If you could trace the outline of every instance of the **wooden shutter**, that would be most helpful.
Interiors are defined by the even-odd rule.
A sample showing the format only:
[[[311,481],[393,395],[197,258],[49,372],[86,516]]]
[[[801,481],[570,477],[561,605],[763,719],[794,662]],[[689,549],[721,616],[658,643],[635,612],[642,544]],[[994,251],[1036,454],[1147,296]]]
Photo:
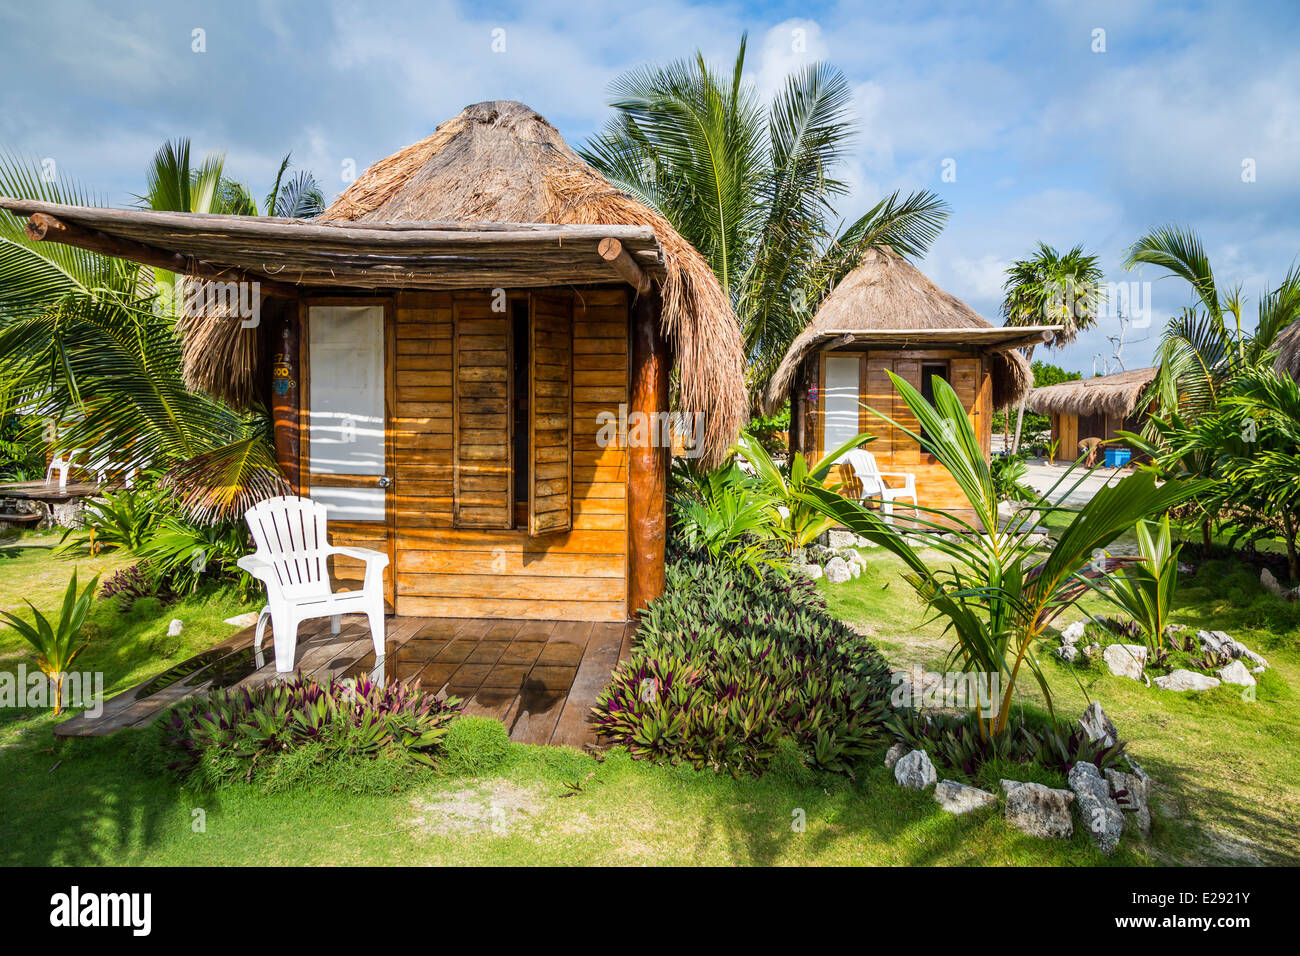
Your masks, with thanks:
[[[533,536],[568,531],[572,526],[572,391],[573,369],[573,303],[570,294],[538,292],[530,295],[530,370],[529,433],[528,506],[529,534]]]
[[[453,309],[453,526],[463,528],[507,529],[512,527],[513,492],[510,429],[511,407],[511,323],[509,311],[492,312],[492,297],[485,293],[456,299]]]

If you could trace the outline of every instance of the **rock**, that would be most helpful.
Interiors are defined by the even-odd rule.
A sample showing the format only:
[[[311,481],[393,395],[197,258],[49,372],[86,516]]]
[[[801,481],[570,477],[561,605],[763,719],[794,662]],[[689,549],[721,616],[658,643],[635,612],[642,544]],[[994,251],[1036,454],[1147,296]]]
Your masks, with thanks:
[[[1163,690],[1177,691],[1208,690],[1218,686],[1221,682],[1218,678],[1183,669],[1176,669],[1166,676],[1154,678],[1152,682],[1154,686]]]
[[[901,742],[897,742],[890,747],[885,756],[884,765],[889,769],[893,769],[898,762],[900,758],[911,750],[910,746]]]
[[[1264,673],[1267,668],[1261,665],[1262,666],[1257,666],[1251,669],[1251,673],[1256,675]]]
[[[1165,630],[1165,634],[1169,636],[1180,633],[1187,630],[1187,626],[1183,624],[1173,623],[1166,626]]]
[[[937,783],[937,774],[935,768],[925,750],[913,750],[897,760],[893,769],[896,782],[901,786],[912,789],[920,790]]]
[[[794,572],[802,574],[811,579],[815,580],[823,577],[824,572],[820,565],[812,563],[802,564],[793,565],[792,569]]]
[[[1014,781],[1003,779],[1001,785],[1006,795],[1004,816],[1008,824],[1032,836],[1043,838],[1067,839],[1073,835],[1073,824],[1070,807],[1076,796],[1069,790],[1052,789],[1037,783]]]
[[[1201,630],[1196,633],[1202,649],[1226,660],[1245,659],[1262,666],[1267,667],[1268,663],[1262,656],[1251,650],[1245,645],[1224,632],[1218,631],[1209,632]]]
[[[957,814],[961,814],[996,804],[996,796],[992,793],[954,781],[942,780],[935,787],[934,798],[946,812]]]
[[[1079,721],[1081,727],[1091,741],[1101,741],[1105,747],[1113,746],[1118,740],[1118,730],[1105,713],[1100,704],[1095,701],[1088,705]]]
[[[1075,644],[1085,635],[1086,623],[1084,620],[1079,620],[1068,626],[1061,634],[1062,641],[1067,644]]]
[[[1064,644],[1054,650],[1054,655],[1064,662],[1071,663],[1075,662],[1079,656],[1079,650],[1074,644]]]
[[[858,535],[854,543],[855,547],[860,548],[877,548],[879,545],[863,536]]]
[[[1254,677],[1242,661],[1238,659],[1221,668],[1216,672],[1220,680],[1226,683],[1250,687],[1257,683]]]
[[[1087,660],[1092,661],[1101,656],[1102,652],[1101,644],[1094,642],[1086,646],[1082,651],[1083,655]]]
[[[856,563],[850,563],[849,568],[852,576],[855,580],[860,577],[863,571],[863,565]]]
[[[827,539],[827,546],[833,550],[837,551],[841,549],[854,547],[856,540],[856,534],[850,531],[841,529],[833,529],[828,532]]]
[[[1282,598],[1287,592],[1271,571],[1267,568],[1263,568],[1260,573],[1260,582],[1262,587],[1267,591],[1275,596]]]
[[[1103,658],[1113,675],[1138,680],[1142,679],[1144,667],[1147,659],[1147,648],[1141,645],[1125,644],[1113,644],[1105,647],[1103,654]]]
[[[1101,851],[1107,855],[1113,853],[1119,841],[1124,825],[1123,813],[1111,795],[1109,786],[1096,766],[1089,762],[1079,762],[1071,768],[1068,778],[1070,787],[1074,792],[1081,822]]]
[[[167,632],[169,637],[175,637],[181,635],[183,628],[183,621],[180,619],[171,619]]]
[[[1149,805],[1149,780],[1144,773],[1141,777],[1136,773],[1127,773],[1113,769],[1106,769],[1105,776],[1110,788],[1112,798],[1126,815],[1125,820],[1127,824],[1135,828],[1144,837],[1149,836],[1151,821]]]
[[[832,583],[837,584],[845,583],[852,578],[852,573],[847,563],[841,557],[833,557],[825,566],[824,571],[826,579]]]
[[[249,627],[256,624],[259,616],[257,612],[248,612],[224,620],[223,623],[240,628]]]

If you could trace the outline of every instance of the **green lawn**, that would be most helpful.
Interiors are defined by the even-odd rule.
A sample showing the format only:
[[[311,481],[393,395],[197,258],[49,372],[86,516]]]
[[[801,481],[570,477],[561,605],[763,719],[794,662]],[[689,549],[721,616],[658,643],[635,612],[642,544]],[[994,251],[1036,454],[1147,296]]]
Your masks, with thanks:
[[[1294,731],[1300,710],[1290,689],[1300,668],[1294,628],[1276,640],[1239,625],[1217,595],[1198,595],[1204,615],[1265,653],[1276,666],[1253,705],[1240,704],[1226,691],[1192,697],[1161,696],[1096,672],[1084,672],[1082,685],[1110,711],[1136,755],[1160,782],[1155,833],[1148,847],[1127,841],[1111,861],[1100,857],[1082,832],[1063,844],[1038,841],[1011,830],[991,811],[955,818],[941,812],[928,794],[899,790],[877,756],[863,765],[857,780],[790,769],[742,781],[686,768],[654,767],[615,752],[603,761],[566,749],[512,745],[506,763],[488,779],[430,778],[405,794],[370,798],[323,793],[265,796],[237,786],[216,795],[195,795],[141,770],[132,756],[138,734],[58,743],[49,713],[0,712],[0,864],[564,863],[1063,864],[1297,860],[1300,838],[1285,826],[1298,810]],[[110,691],[132,684],[231,633],[220,619],[245,609],[227,594],[160,609],[148,618],[122,620],[102,606],[94,615],[95,637],[79,665],[105,671]],[[871,571],[851,584],[826,587],[837,613],[871,631],[892,660],[937,663],[944,657],[936,624],[924,625],[893,560],[870,551]],[[53,608],[72,565],[49,555],[50,537],[28,536],[6,548],[0,566],[0,602],[12,608],[25,595],[44,608]],[[1083,693],[1063,669],[1052,670],[1063,704],[1072,713],[1083,708]],[[25,653],[7,628],[0,631],[0,668],[12,670]],[[108,557],[82,562],[83,574],[126,562]],[[165,638],[168,619],[185,620],[181,639]]]

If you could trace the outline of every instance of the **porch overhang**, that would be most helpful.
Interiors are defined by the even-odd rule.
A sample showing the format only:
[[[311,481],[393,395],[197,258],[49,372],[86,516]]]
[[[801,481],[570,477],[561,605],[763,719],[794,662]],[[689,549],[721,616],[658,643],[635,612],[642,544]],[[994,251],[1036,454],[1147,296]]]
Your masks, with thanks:
[[[289,295],[330,288],[425,289],[517,288],[628,282],[640,288],[664,276],[664,256],[652,227],[633,225],[559,225],[547,223],[426,222],[358,223],[85,207],[0,197],[0,209],[28,219],[27,232],[32,239],[59,242],[209,280],[257,280],[268,294]]]
[[[1016,327],[904,329],[825,330],[816,334],[811,347],[835,349],[851,345],[863,345],[896,348],[919,347],[976,347],[983,351],[1006,351],[1050,342],[1064,327],[1059,325],[1037,325]]]

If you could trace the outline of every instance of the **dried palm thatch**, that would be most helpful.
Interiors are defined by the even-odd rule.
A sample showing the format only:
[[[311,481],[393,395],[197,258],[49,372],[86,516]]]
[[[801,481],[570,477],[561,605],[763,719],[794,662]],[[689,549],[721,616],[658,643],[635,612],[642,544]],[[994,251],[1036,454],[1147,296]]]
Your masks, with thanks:
[[[1276,338],[1274,346],[1277,350],[1277,355],[1274,366],[1277,371],[1290,374],[1292,378],[1300,380],[1300,320],[1285,328]]]
[[[665,273],[660,285],[664,334],[672,347],[679,376],[681,411],[704,416],[703,457],[708,464],[720,461],[737,436],[747,413],[742,339],[729,300],[704,258],[660,215],[619,190],[583,161],[542,116],[519,102],[495,101],[472,105],[439,126],[432,135],[373,165],[324,211],[321,221],[387,222],[404,221],[550,223],[570,225],[640,225],[652,227],[663,250]]]
[[[260,358],[263,353],[263,323],[249,324],[229,302],[207,294],[214,285],[188,277],[185,281],[185,301],[193,301],[191,295],[199,295],[198,301],[214,304],[200,309],[178,308],[177,328],[183,343],[183,375],[186,386],[192,389],[204,391],[237,409],[247,409],[264,391]],[[272,300],[268,300],[261,305],[264,311]]]
[[[1032,389],[1026,407],[1039,414],[1070,414],[1082,416],[1100,413],[1118,417],[1129,417],[1138,406],[1142,394],[1157,375],[1158,369],[1154,367],[1127,371]]]
[[[765,407],[771,414],[789,397],[800,365],[829,331],[985,329],[994,327],[959,299],[939,288],[917,268],[889,249],[867,249],[858,265],[829,294],[808,326],[796,337],[771,380],[765,396]],[[991,351],[994,407],[1002,408],[1017,402],[1032,385],[1032,373],[1026,360],[1018,351]]]

